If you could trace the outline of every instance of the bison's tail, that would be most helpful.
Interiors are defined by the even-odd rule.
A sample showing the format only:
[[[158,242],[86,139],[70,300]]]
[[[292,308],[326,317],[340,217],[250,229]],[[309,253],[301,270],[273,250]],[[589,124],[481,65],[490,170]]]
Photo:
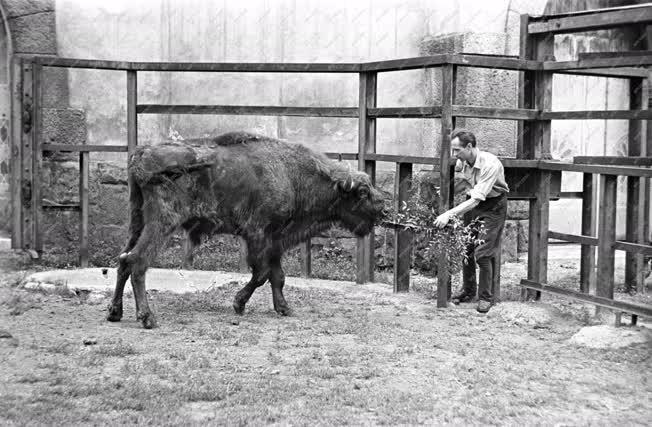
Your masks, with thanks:
[[[129,208],[130,212],[129,233],[129,240],[123,252],[123,254],[131,251],[136,244],[141,234],[144,227],[143,208],[143,195],[141,187],[134,175],[130,173],[128,178],[129,190]]]

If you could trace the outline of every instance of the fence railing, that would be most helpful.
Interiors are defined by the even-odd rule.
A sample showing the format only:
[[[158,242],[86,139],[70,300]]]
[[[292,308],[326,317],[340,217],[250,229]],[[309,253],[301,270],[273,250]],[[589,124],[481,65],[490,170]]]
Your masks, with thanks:
[[[13,149],[23,166],[14,173],[12,186],[14,209],[19,213],[14,220],[14,246],[42,251],[41,211],[59,209],[57,205],[42,206],[39,174],[44,150],[80,152],[80,261],[83,266],[88,264],[88,172],[89,152],[131,152],[137,145],[138,114],[194,114],[275,115],[313,117],[349,117],[358,119],[358,153],[330,153],[331,157],[358,161],[358,167],[375,179],[376,161],[396,163],[396,178],[394,188],[395,207],[406,198],[415,164],[430,164],[440,173],[442,208],[449,208],[452,198],[451,183],[450,134],[458,117],[473,117],[517,121],[526,126],[519,143],[518,159],[503,159],[506,169],[521,173],[531,173],[532,179],[511,196],[531,200],[529,279],[545,277],[543,265],[547,260],[547,211],[550,197],[579,197],[580,192],[564,193],[554,187],[560,179],[560,171],[600,173],[609,189],[615,175],[649,177],[649,173],[634,166],[600,166],[569,164],[539,160],[549,153],[549,125],[551,120],[578,119],[624,119],[635,121],[652,119],[652,113],[644,109],[620,111],[550,111],[551,72],[607,76],[630,79],[633,86],[642,84],[648,71],[622,65],[652,65],[652,56],[638,55],[635,60],[616,63],[608,58],[587,59],[568,63],[487,55],[448,54],[434,56],[352,64],[280,63],[162,63],[86,60],[40,56],[18,56],[13,61],[14,81],[20,82],[20,90],[15,94],[14,135]],[[138,75],[139,71],[180,72],[299,73],[357,73],[359,77],[359,104],[354,107],[318,107],[139,104],[137,97]],[[118,146],[45,144],[42,140],[41,101],[42,67],[57,67],[116,70],[127,72],[127,146]],[[496,108],[455,104],[455,89],[458,67],[496,68],[524,72],[526,79],[520,108]],[[380,118],[435,118],[441,120],[440,157],[388,155],[376,152],[376,120]],[[430,68],[437,67],[442,69],[441,106],[377,108],[377,74],[383,72]],[[409,230],[394,227],[395,257],[394,290],[408,290],[412,237]],[[357,282],[372,281],[374,275],[373,234],[357,241]],[[607,259],[616,242],[606,234],[599,246]],[[438,286],[438,306],[446,306],[448,298],[448,286]],[[303,245],[303,273],[309,276],[309,245]],[[450,283],[447,269],[439,268],[438,283]],[[603,230],[608,233],[612,218],[605,217]],[[624,242],[617,249],[637,249]],[[605,203],[615,202],[610,189]],[[29,126],[25,126],[25,114],[29,115]],[[584,240],[587,245],[594,241]]]

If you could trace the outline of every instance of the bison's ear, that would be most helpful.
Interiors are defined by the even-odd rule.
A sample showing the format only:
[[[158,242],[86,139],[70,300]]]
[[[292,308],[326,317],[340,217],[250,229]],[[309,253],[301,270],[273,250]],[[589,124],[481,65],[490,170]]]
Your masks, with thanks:
[[[350,175],[343,179],[338,181],[337,184],[338,189],[345,192],[349,192],[353,190],[354,186],[354,183]]]

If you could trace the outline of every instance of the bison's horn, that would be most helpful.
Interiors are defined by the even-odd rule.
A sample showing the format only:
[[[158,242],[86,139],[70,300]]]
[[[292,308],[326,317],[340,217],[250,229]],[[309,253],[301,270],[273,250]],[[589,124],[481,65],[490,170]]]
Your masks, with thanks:
[[[342,191],[349,192],[353,189],[354,185],[351,176],[347,176],[347,178],[341,181],[339,181],[339,185]]]

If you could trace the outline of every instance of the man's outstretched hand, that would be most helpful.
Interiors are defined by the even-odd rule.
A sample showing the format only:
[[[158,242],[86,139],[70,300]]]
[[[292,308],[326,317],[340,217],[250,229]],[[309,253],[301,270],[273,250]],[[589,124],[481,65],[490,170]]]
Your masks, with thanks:
[[[447,212],[445,212],[441,214],[435,219],[434,225],[438,228],[442,228],[446,226],[450,220],[451,216],[452,215]]]

